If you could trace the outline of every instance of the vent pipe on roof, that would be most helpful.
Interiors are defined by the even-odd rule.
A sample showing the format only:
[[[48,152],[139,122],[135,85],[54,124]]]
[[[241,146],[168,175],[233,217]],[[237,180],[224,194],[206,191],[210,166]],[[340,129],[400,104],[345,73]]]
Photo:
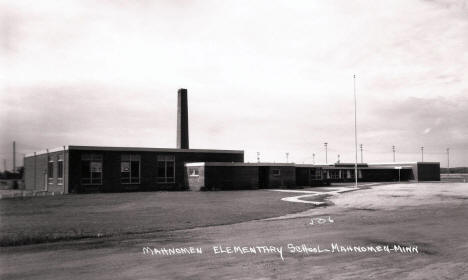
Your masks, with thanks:
[[[177,119],[177,148],[182,149],[189,149],[189,140],[188,117],[188,110],[187,93],[187,89],[182,88],[178,90],[178,96]]]

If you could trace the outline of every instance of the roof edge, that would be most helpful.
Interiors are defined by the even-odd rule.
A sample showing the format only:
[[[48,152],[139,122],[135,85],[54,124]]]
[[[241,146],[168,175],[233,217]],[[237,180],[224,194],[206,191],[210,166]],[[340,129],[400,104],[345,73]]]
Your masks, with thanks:
[[[29,157],[37,155],[47,154],[48,153],[66,150],[79,150],[102,151],[118,151],[141,152],[167,152],[182,153],[186,152],[191,153],[221,153],[240,154],[244,154],[244,150],[228,150],[206,149],[188,149],[166,148],[138,147],[125,147],[103,146],[88,146],[72,145],[55,148],[43,150],[33,153],[29,153],[24,157]]]

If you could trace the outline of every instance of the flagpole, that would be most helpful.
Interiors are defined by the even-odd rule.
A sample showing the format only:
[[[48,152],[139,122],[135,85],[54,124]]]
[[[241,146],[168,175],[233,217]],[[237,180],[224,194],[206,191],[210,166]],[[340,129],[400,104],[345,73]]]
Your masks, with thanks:
[[[358,180],[357,161],[358,157],[357,146],[357,112],[356,93],[356,76],[354,73],[353,77],[354,87],[354,116],[355,134],[355,177],[355,186],[357,189],[358,185]]]

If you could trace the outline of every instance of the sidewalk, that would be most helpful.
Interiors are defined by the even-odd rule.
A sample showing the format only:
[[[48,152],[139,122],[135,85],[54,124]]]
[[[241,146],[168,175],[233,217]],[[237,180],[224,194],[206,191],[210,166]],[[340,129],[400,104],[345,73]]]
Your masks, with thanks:
[[[24,190],[4,189],[5,190],[0,190],[0,199],[16,198],[23,197],[48,196],[61,195],[64,193],[60,192],[52,192],[40,191]]]

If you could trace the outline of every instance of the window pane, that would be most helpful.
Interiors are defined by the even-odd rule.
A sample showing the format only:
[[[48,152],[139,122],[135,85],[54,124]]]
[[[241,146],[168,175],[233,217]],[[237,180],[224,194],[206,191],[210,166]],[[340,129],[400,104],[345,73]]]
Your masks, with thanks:
[[[175,177],[174,176],[174,162],[170,161],[168,161],[167,164],[166,173],[166,177],[171,178]]]
[[[139,161],[132,161],[131,164],[131,169],[132,177],[138,177],[139,175]]]
[[[102,173],[100,172],[91,172],[91,184],[102,184]]]
[[[140,162],[138,161],[132,161],[131,164],[131,178],[132,176],[131,182],[134,183],[139,183],[140,171]]]
[[[158,168],[157,175],[159,177],[165,177],[165,162],[159,161],[157,164]]]
[[[88,161],[82,161],[81,164],[81,178],[90,178],[90,162]]]
[[[49,178],[53,178],[54,177],[53,170],[53,162],[48,162],[48,176]]]
[[[126,161],[125,162],[121,162],[121,182],[124,183],[130,183],[130,162]]]
[[[57,177],[59,178],[63,178],[63,161],[58,161],[57,172]]]
[[[93,154],[92,156],[92,160],[98,161],[102,161],[103,159],[102,155],[100,154]]]
[[[158,155],[157,158],[157,182],[160,183],[173,183],[175,180],[175,160],[174,162],[175,156],[173,155]]]
[[[130,171],[130,162],[121,162],[121,172],[124,173],[129,173]]]
[[[90,164],[90,168],[91,172],[102,172],[102,162],[91,162]]]

